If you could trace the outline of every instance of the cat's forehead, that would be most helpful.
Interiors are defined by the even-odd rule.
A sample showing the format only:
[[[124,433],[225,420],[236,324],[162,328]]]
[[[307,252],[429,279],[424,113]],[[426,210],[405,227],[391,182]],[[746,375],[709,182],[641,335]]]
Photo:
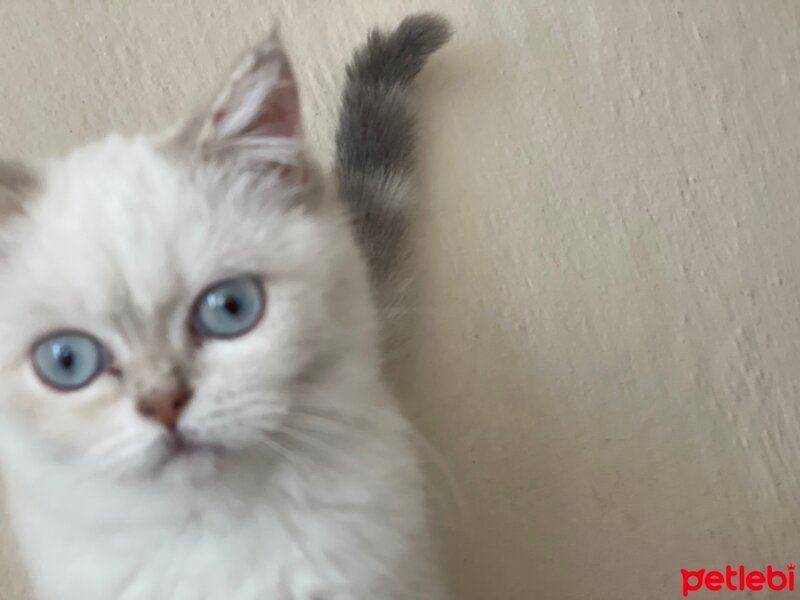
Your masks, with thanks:
[[[283,228],[274,220],[282,218],[277,211],[257,210],[247,200],[246,186],[210,172],[188,167],[144,138],[130,140],[113,138],[74,152],[46,167],[41,195],[33,201],[19,229],[8,257],[10,267],[4,274],[18,291],[12,302],[28,302],[51,310],[112,317],[115,311],[138,307],[145,313],[210,283],[210,279],[229,271],[258,269],[270,243],[276,244]],[[260,193],[269,195],[270,189],[260,189]]]
[[[186,168],[144,137],[129,139],[111,137],[105,140],[74,151],[64,158],[52,161],[45,170],[43,194],[34,208],[41,229],[55,229],[51,217],[58,213],[72,225],[76,220],[88,228],[104,229],[115,224],[121,232],[145,225],[149,228],[169,226],[185,221],[187,217],[203,217],[203,210],[209,208],[202,178],[189,176],[196,172]]]
[[[195,243],[191,232],[213,228],[211,205],[198,181],[188,176],[188,171],[161,154],[144,139],[125,140],[113,138],[74,152],[65,158],[51,163],[45,171],[42,194],[29,209],[28,239],[23,240],[20,250],[31,261],[39,261],[41,269],[62,270],[72,278],[86,277],[96,282],[117,278],[119,283],[135,287],[143,285],[157,293],[159,285],[169,281],[170,270],[180,271],[184,251],[196,254],[200,248],[189,248]]]

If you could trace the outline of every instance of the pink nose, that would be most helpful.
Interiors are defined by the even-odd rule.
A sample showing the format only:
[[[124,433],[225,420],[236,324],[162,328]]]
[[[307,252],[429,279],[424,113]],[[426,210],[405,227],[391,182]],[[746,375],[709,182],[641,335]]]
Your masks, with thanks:
[[[170,430],[174,430],[184,410],[191,400],[192,392],[187,388],[183,387],[169,390],[158,391],[140,399],[137,405],[137,409],[140,414],[147,418],[160,423]]]

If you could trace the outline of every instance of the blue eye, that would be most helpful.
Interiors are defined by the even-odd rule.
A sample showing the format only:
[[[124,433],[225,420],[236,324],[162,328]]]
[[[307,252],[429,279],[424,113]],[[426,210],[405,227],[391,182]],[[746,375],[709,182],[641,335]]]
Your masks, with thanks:
[[[249,332],[260,320],[264,312],[265,302],[263,286],[255,277],[241,277],[220,282],[207,289],[196,301],[192,316],[192,324],[199,335],[211,338],[234,338]]]
[[[106,360],[103,348],[97,340],[88,334],[77,332],[57,332],[47,336],[36,343],[32,350],[32,358],[34,369],[38,377],[47,385],[61,391],[72,391],[87,386],[106,366]]]

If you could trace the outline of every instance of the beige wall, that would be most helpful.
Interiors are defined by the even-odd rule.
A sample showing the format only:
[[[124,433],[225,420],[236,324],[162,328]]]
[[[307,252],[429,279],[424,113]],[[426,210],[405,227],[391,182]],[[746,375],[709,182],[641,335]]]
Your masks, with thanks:
[[[419,294],[412,308],[417,322],[409,356],[399,368],[411,413],[452,467],[467,507],[462,536],[450,535],[453,571],[463,600],[675,598],[680,594],[679,568],[796,561],[800,552],[798,497],[800,346],[800,110],[800,3],[793,0],[573,1],[558,0],[216,1],[4,0],[0,6],[0,153],[34,155],[59,151],[116,126],[124,130],[163,123],[196,92],[205,92],[247,40],[265,31],[269,7],[282,18],[288,45],[297,53],[309,120],[323,156],[330,156],[332,125],[343,60],[371,24],[391,24],[413,9],[438,7],[453,18],[459,36],[436,60],[422,81],[423,181],[427,200],[418,217]],[[0,597],[22,599],[7,534],[2,533]]]

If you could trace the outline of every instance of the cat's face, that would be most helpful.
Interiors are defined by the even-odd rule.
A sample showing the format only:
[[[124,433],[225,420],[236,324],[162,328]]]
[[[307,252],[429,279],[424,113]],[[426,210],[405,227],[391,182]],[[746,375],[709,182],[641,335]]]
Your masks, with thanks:
[[[288,416],[325,401],[324,386],[339,362],[365,350],[373,336],[366,279],[347,224],[303,157],[294,87],[283,54],[269,47],[248,60],[208,116],[166,140],[110,138],[43,167],[21,214],[4,222],[0,281],[0,415],[28,439],[59,460],[80,462],[104,477],[149,477],[163,469],[206,469],[221,457],[272,445]],[[181,391],[188,400],[172,421],[147,410],[148,400]]]

